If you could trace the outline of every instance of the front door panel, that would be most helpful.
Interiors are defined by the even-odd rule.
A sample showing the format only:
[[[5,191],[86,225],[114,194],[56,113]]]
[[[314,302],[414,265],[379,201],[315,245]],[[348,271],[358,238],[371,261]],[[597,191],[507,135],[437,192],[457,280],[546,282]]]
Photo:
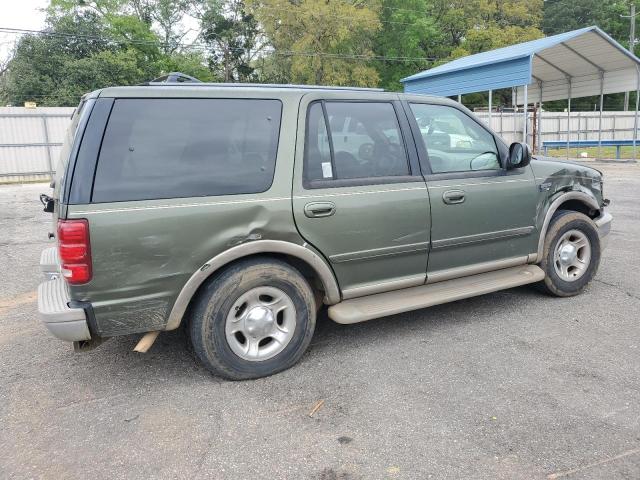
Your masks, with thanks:
[[[536,192],[531,168],[527,167],[514,175],[503,175],[462,179],[436,179],[427,181],[432,203],[432,248],[429,261],[429,277],[445,270],[525,256],[536,251],[535,225],[536,205]],[[455,202],[447,201],[449,196],[454,198]]]
[[[432,228],[427,281],[432,282],[526,262],[528,255],[536,251],[535,225],[537,196],[532,168],[528,167],[507,171],[504,166],[506,146],[468,111],[448,101],[434,99],[431,103],[409,102],[406,106],[425,172],[431,201]]]

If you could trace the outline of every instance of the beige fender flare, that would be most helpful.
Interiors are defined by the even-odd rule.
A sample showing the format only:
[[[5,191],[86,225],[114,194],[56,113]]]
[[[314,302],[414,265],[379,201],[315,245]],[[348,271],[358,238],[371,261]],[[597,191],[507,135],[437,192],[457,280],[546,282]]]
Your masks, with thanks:
[[[571,200],[576,200],[580,201],[589,207],[595,210],[600,210],[600,207],[594,197],[590,196],[585,193],[576,191],[571,191],[562,194],[552,202],[547,211],[540,232],[540,236],[538,242],[536,261],[541,261],[543,256],[544,247],[544,243],[547,231],[553,215],[564,202]]]
[[[229,249],[212,258],[193,274],[181,290],[171,310],[165,330],[173,330],[179,327],[185,312],[192,298],[203,282],[222,267],[237,259],[260,253],[273,253],[289,255],[297,258],[303,261],[315,271],[323,285],[325,292],[325,303],[331,305],[340,302],[340,290],[332,270],[321,256],[305,245],[300,245],[288,242],[275,240],[259,240],[242,244]]]

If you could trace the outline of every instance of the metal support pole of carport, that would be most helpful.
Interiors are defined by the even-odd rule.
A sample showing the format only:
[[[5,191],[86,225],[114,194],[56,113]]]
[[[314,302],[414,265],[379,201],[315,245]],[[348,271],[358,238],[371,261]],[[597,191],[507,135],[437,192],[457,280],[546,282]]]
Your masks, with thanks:
[[[601,71],[600,91],[599,120],[598,144],[598,160],[602,159],[602,129],[603,109],[604,87],[604,71]]]
[[[523,133],[523,142],[527,144],[527,134],[528,112],[528,86],[529,85],[525,84],[523,94],[524,92],[524,97],[523,101],[524,105],[524,113],[523,120],[524,118]]]
[[[489,128],[492,128],[492,90],[489,90],[488,95],[488,105],[489,109],[488,114],[488,124]]]
[[[567,156],[567,160],[569,159],[570,145],[570,134],[571,130],[570,126],[571,116],[571,111],[572,89],[572,77],[567,77],[568,85],[568,94],[567,117],[567,141],[566,146]]]
[[[542,150],[542,144],[543,146],[542,137],[542,117],[543,95],[543,82],[539,80],[538,84],[540,95],[539,110],[537,130],[538,133],[537,138],[537,151],[539,155]]]
[[[636,158],[636,153],[638,130],[638,114],[640,103],[639,105],[640,95],[640,67],[636,64],[637,82],[636,91],[635,112],[634,121],[633,144],[633,162],[636,162],[637,156]]]

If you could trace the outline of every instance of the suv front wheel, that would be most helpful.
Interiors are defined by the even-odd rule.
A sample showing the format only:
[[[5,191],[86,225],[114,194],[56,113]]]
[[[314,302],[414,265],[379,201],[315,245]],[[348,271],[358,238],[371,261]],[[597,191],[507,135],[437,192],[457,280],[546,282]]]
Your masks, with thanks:
[[[599,236],[593,221],[584,214],[572,211],[560,211],[553,217],[545,239],[543,256],[540,266],[545,272],[546,276],[544,280],[538,284],[541,290],[553,295],[563,297],[573,296],[582,292],[595,275],[599,265],[601,252]]]
[[[194,352],[207,368],[215,374],[231,380],[240,380],[264,377],[291,367],[302,357],[310,342],[315,328],[316,310],[314,294],[305,278],[295,269],[286,263],[275,259],[257,258],[240,261],[215,276],[202,290],[192,311],[188,332]]]

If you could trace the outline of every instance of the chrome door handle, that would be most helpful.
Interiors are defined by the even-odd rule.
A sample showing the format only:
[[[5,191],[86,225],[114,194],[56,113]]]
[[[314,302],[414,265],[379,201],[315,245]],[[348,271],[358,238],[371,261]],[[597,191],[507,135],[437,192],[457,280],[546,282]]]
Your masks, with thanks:
[[[328,217],[334,215],[336,211],[336,207],[334,203],[330,202],[313,202],[305,205],[304,210],[305,215],[310,218],[319,218]]]
[[[445,204],[459,204],[465,202],[465,192],[461,190],[449,190],[444,192],[442,197]]]

